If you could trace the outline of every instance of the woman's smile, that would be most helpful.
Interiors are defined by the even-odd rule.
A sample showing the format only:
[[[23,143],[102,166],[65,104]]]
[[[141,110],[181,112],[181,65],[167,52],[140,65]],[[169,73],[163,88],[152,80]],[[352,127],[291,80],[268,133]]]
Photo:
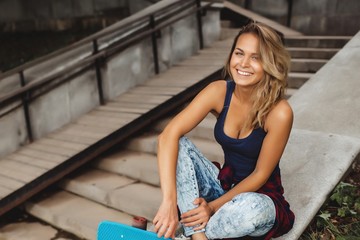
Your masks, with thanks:
[[[252,73],[245,71],[237,70],[237,72],[239,75],[246,76],[251,76],[252,74]]]

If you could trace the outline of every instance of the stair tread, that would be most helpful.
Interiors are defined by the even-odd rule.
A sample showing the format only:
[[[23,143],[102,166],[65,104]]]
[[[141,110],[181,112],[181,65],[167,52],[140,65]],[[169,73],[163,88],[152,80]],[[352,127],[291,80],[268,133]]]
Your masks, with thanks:
[[[290,51],[294,50],[299,51],[318,51],[322,52],[333,51],[338,51],[342,48],[322,48],[306,47],[286,47],[286,49]]]
[[[315,62],[318,63],[326,63],[329,61],[326,59],[322,59],[306,58],[293,58],[292,57],[291,62],[301,62],[308,63],[310,64]]]
[[[157,158],[154,154],[125,150],[121,150],[106,156],[102,157],[93,163],[93,166],[99,169],[111,172],[130,177],[130,178],[142,181],[143,182],[158,186],[160,185],[160,182],[158,174],[157,162]]]
[[[106,220],[114,221],[129,225],[131,225],[132,219],[131,215],[115,210],[68,192],[64,191],[58,191],[44,199],[28,202],[26,205],[26,209],[30,214],[47,222],[51,222],[55,226],[66,231],[71,232],[80,237],[91,240],[96,240],[97,230],[98,225],[101,221]]]
[[[298,77],[306,77],[308,78],[314,75],[314,73],[298,72],[291,72],[290,71],[289,76]]]
[[[90,169],[78,176],[61,182],[61,187],[65,190],[94,201],[113,208],[133,215],[137,215],[145,217],[149,220],[153,218],[160,204],[162,195],[159,187],[152,186],[117,174],[95,169]]]

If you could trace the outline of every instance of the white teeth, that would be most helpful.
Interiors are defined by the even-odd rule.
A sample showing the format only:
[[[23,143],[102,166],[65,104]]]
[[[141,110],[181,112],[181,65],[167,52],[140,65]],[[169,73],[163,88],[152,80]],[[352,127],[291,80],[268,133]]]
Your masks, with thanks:
[[[246,76],[250,76],[252,74],[248,72],[244,72],[239,70],[238,71],[237,70],[238,74]]]

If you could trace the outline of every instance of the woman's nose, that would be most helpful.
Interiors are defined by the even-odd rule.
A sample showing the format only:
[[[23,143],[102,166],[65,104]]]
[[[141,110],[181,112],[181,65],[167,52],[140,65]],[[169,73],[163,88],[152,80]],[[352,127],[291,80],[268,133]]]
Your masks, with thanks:
[[[249,58],[247,57],[243,57],[240,61],[240,65],[243,67],[245,67],[249,65]]]

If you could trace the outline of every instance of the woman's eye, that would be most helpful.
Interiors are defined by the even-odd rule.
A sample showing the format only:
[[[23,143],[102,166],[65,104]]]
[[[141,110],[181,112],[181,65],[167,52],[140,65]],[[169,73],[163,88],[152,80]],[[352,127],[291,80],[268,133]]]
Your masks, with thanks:
[[[258,60],[260,58],[257,56],[252,56],[253,61],[254,60]]]
[[[243,54],[242,52],[235,52],[235,55],[240,56],[244,55]]]

